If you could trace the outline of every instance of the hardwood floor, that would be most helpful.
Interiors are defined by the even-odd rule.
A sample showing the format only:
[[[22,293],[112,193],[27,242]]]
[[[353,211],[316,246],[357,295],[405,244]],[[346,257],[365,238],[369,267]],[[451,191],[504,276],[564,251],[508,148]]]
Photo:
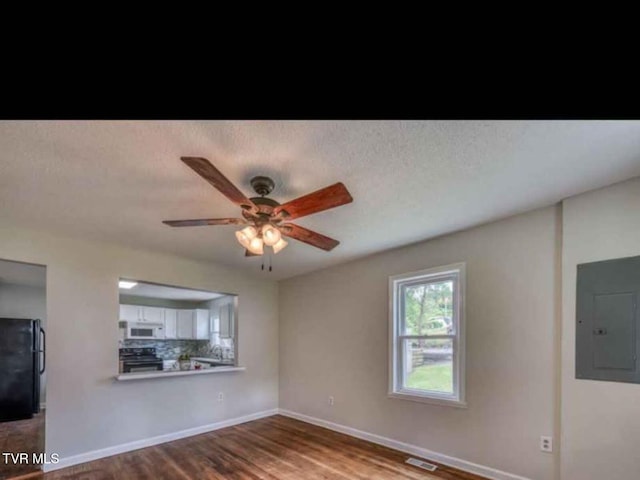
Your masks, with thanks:
[[[334,480],[404,479],[415,480],[482,480],[480,477],[442,466],[432,473],[404,464],[409,455],[397,451],[292,419],[279,415],[135,451],[36,476],[45,480],[80,479],[84,480],[157,479],[195,479]]]
[[[0,423],[0,454],[6,452],[16,453],[21,452],[28,453],[31,461],[33,453],[42,453],[44,450],[44,411],[42,411],[31,419]],[[10,461],[7,463],[4,456],[0,456],[0,480],[12,478],[40,471],[39,465],[15,465]]]

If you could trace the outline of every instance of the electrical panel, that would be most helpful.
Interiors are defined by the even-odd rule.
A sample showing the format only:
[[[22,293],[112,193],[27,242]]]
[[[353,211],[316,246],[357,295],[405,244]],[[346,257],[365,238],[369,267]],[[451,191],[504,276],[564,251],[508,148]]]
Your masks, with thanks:
[[[640,346],[637,303],[640,292],[640,257],[625,258],[582,264],[577,266],[576,335],[576,378],[619,382],[640,383],[640,372],[638,368],[638,353]]]

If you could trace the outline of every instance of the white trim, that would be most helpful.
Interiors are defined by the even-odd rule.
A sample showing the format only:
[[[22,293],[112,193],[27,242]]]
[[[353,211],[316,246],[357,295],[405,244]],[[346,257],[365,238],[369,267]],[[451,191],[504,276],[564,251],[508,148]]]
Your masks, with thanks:
[[[278,414],[278,409],[272,409],[218,422],[149,438],[122,444],[67,457],[62,457],[57,464],[48,464],[43,466],[43,471],[48,472],[99,459],[147,447],[201,434],[220,429],[256,420]]]
[[[381,445],[412,455],[416,456],[494,480],[532,480],[527,478],[425,449],[409,444],[339,424],[283,409],[272,409],[215,423],[118,445],[63,458],[56,464],[48,464],[41,466],[44,472],[54,471],[90,461],[160,444],[256,420],[278,414],[345,434],[350,436]]]
[[[532,480],[528,478],[464,460],[432,451],[427,449],[399,441],[321,419],[309,416],[284,409],[279,409],[279,414],[285,416],[364,440],[391,448],[405,453],[449,466],[470,473],[482,476],[492,480]]]
[[[399,390],[399,391],[388,393],[388,397],[398,399],[443,406],[447,406],[459,408],[467,408],[467,403],[453,399],[449,397],[438,398],[436,395],[415,394],[409,393],[405,390]]]
[[[119,374],[114,378],[118,381],[131,381],[148,379],[161,378],[207,374],[216,374],[228,372],[245,371],[247,367],[212,367],[205,369],[198,370],[172,371],[157,371],[134,373],[127,373]]]
[[[465,344],[466,332],[465,324],[466,318],[465,292],[466,288],[466,262],[461,262],[402,274],[394,275],[389,277],[389,333],[388,384],[388,397],[398,399],[415,401],[453,407],[466,408]],[[400,354],[402,350],[398,345],[404,336],[399,335],[397,318],[399,314],[396,298],[397,287],[398,283],[404,283],[414,280],[443,277],[454,274],[457,278],[454,293],[457,302],[456,327],[456,335],[452,337],[454,350],[453,363],[454,396],[448,396],[440,395],[435,392],[410,392],[399,387]]]

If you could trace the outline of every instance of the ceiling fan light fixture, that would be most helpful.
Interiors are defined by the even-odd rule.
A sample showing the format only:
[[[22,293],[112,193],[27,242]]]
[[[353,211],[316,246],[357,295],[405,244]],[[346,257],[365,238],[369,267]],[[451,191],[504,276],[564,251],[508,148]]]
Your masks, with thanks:
[[[268,224],[263,226],[262,231],[262,237],[265,245],[274,247],[273,246],[281,240],[281,232],[276,228]]]
[[[246,249],[245,256],[264,255],[264,245],[271,246],[276,254],[289,244],[282,237],[288,237],[329,252],[338,245],[339,241],[292,223],[287,222],[347,204],[354,200],[342,182],[325,187],[282,204],[268,197],[276,183],[268,177],[260,176],[251,179],[251,185],[259,197],[249,198],[206,158],[200,157],[181,157],[182,162],[237,206],[241,208],[241,218],[213,218],[178,220],[166,220],[162,223],[172,227],[186,227],[216,225],[249,225],[235,233],[238,242]]]
[[[276,254],[286,247],[288,244],[288,242],[281,238],[280,239],[277,243],[276,242],[273,246],[274,254]]]
[[[236,237],[239,243],[244,247],[248,249],[251,243],[251,241],[257,237],[257,230],[253,226],[249,226],[239,231],[235,232]]]
[[[256,255],[263,255],[264,251],[263,245],[263,241],[262,239],[258,237],[254,237],[246,248],[252,253]]]

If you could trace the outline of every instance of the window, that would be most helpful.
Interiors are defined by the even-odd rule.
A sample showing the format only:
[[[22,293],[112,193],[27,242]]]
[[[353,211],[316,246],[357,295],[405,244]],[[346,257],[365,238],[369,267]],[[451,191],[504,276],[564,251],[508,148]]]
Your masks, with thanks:
[[[393,276],[389,278],[390,310],[389,391],[390,397],[454,406],[465,406],[464,385],[464,264],[460,263],[406,274]]]

